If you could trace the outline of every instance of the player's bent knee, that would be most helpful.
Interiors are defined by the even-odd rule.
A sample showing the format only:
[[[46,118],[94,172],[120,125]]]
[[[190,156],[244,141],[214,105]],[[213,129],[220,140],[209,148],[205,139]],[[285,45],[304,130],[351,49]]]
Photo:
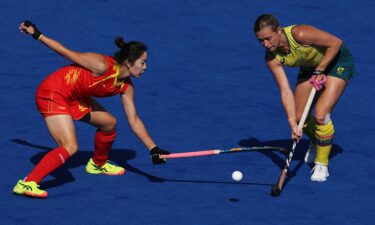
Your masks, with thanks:
[[[115,130],[117,125],[117,121],[115,117],[112,117],[110,124],[110,128],[112,128],[109,130],[114,131]]]
[[[106,121],[105,125],[100,126],[99,129],[105,132],[111,132],[116,130],[117,122],[116,118],[112,116]]]
[[[330,114],[328,113],[329,114],[321,115],[316,114],[315,117],[315,118],[317,125],[324,125],[328,124],[331,120],[330,118]]]
[[[71,156],[75,154],[76,152],[77,154],[78,149],[78,145],[76,144],[65,144],[67,145],[63,145],[69,153],[70,155]]]

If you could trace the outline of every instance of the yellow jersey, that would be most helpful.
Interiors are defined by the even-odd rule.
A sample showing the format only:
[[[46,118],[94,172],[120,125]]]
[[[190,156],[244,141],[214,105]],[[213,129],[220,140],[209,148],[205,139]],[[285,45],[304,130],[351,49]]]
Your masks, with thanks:
[[[299,67],[297,66],[306,67],[314,67],[318,66],[322,59],[327,48],[312,46],[305,46],[298,43],[294,39],[292,34],[292,30],[295,25],[286,27],[282,29],[285,34],[290,48],[290,53],[285,53],[277,51],[273,53],[277,61],[284,65],[292,67]]]

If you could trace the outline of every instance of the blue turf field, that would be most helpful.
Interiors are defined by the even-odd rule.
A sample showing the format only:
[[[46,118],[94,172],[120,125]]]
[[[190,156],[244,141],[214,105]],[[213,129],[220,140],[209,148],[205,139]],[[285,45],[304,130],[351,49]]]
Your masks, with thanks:
[[[0,223],[8,225],[49,224],[117,224],[188,225],[295,224],[299,225],[318,224],[373,224],[375,219],[374,207],[375,171],[373,162],[375,155],[374,101],[370,99],[375,96],[372,66],[374,59],[375,20],[372,16],[375,10],[375,2],[369,1],[365,4],[353,0],[343,1],[297,1],[163,0],[123,1],[108,0],[64,1],[51,0],[12,1],[0,0],[1,27],[0,94],[1,109],[0,192]],[[61,66],[69,63],[39,43],[18,32],[18,23],[27,18],[34,21],[43,32],[70,48],[80,51],[90,51],[112,54],[116,49],[113,41],[118,34],[129,40],[139,40],[147,43],[149,50],[148,69],[141,80],[135,80],[137,109],[153,138],[160,146],[174,152],[242,146],[264,145],[289,146],[289,130],[280,101],[277,87],[263,62],[263,50],[251,31],[255,18],[261,13],[271,13],[278,17],[282,26],[299,23],[306,23],[326,30],[342,38],[354,55],[357,72],[334,111],[332,118],[335,124],[335,144],[330,165],[330,177],[326,183],[314,183],[310,181],[310,167],[301,161],[308,144],[306,139],[299,145],[291,167],[291,176],[280,198],[269,197],[271,185],[276,182],[285,157],[276,152],[235,154],[171,160],[164,166],[153,166],[146,150],[130,131],[118,97],[99,100],[118,118],[118,137],[113,147],[112,160],[126,167],[127,173],[120,177],[93,176],[85,173],[85,164],[92,154],[94,129],[81,123],[76,123],[80,150],[67,164],[46,178],[42,185],[49,193],[48,200],[35,200],[12,195],[12,189],[16,182],[27,174],[45,153],[55,146],[34,103],[34,92],[43,78]],[[231,181],[231,172],[240,169],[244,174],[244,179],[238,183]],[[287,70],[292,83],[296,77],[297,69]]]

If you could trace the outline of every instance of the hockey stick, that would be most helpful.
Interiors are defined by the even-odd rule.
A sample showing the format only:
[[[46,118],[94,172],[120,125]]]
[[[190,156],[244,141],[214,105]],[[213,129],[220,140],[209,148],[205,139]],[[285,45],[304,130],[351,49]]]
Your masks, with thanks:
[[[289,165],[292,159],[295,149],[297,145],[297,139],[293,140],[293,144],[291,149],[286,159],[284,168],[282,169],[280,177],[279,177],[277,185],[273,185],[271,191],[271,195],[274,197],[278,197],[281,193],[288,169],[289,169]],[[300,129],[301,130],[304,124],[310,109],[312,103],[315,96],[316,90],[315,88],[312,88],[308,99],[306,104],[300,121],[299,120],[298,129]]]
[[[192,157],[203,156],[214,155],[230,153],[241,152],[257,151],[266,150],[277,150],[281,152],[287,153],[289,151],[286,149],[281,147],[263,146],[258,146],[254,147],[242,147],[238,148],[222,149],[205,150],[199,151],[186,152],[178,153],[174,153],[167,155],[160,155],[160,157],[166,159],[179,158]]]

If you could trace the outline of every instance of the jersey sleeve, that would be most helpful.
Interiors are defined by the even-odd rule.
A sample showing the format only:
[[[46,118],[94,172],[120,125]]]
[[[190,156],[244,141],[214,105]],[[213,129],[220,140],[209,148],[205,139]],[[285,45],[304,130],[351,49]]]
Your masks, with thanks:
[[[121,94],[125,93],[129,86],[133,86],[134,87],[130,78],[127,78],[122,85],[120,91]]]

